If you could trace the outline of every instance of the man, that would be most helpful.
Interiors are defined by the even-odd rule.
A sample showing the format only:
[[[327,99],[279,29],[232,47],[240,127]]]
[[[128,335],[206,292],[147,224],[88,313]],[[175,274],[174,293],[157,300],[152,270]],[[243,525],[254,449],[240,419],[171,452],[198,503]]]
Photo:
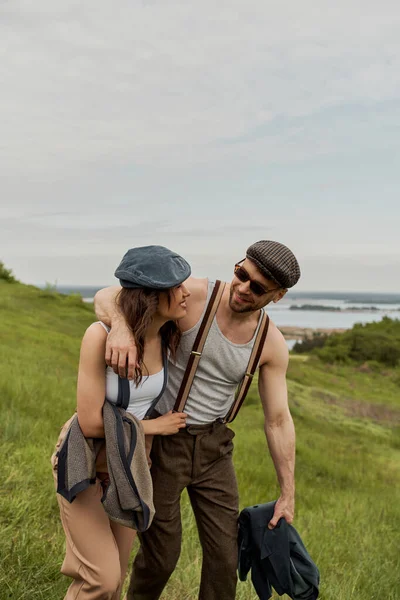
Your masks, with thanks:
[[[245,372],[263,309],[269,302],[278,302],[300,277],[299,265],[292,252],[284,245],[271,241],[259,241],[248,248],[245,259],[235,266],[234,279],[225,289],[209,333],[184,411],[187,416],[187,426],[174,436],[155,436],[151,458],[156,516],[150,529],[140,536],[141,547],[134,563],[128,598],[134,600],[155,600],[159,598],[179,558],[181,541],[180,497],[186,486],[195,515],[203,552],[202,573],[199,600],[234,600],[236,587],[238,495],[236,479],[232,462],[233,432],[221,422],[232,405],[235,389]],[[295,432],[287,401],[286,374],[288,362],[288,350],[284,338],[271,321],[259,361],[258,389],[265,416],[265,433],[280,486],[280,495],[268,528],[274,528],[281,517],[291,524],[294,514],[294,492]],[[176,359],[170,363],[168,386],[157,410],[164,413],[173,408],[182,377],[213,286],[207,279],[190,278],[184,283],[191,295],[186,300],[187,314],[179,323],[183,335]],[[128,377],[133,372],[135,357],[134,343],[125,324],[110,301],[116,291],[110,288],[96,295],[96,312],[101,320],[112,321],[112,332],[107,349],[106,361],[124,376],[128,359]]]

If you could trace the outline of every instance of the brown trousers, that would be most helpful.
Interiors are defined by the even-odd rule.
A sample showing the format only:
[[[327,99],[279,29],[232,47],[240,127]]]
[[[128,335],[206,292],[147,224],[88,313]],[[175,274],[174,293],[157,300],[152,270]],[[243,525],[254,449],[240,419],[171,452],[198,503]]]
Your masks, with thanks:
[[[64,600],[119,600],[127,570],[131,548],[137,532],[114,522],[109,519],[101,502],[103,492],[102,481],[108,477],[105,448],[98,458],[97,467],[100,472],[95,484],[91,485],[77,496],[71,504],[57,493],[57,499],[59,506],[61,519],[66,538],[66,552],[61,572],[74,580],[68,589]],[[69,425],[69,420],[63,427],[51,460],[55,485],[57,485],[57,458],[56,453],[61,444]],[[153,436],[146,436],[146,450],[149,456]]]
[[[156,515],[149,530],[140,535],[141,547],[134,563],[127,600],[155,600],[159,598],[170,576],[174,570],[180,554],[182,532],[180,510],[180,499],[182,491],[187,488],[190,500],[196,519],[203,555],[201,581],[199,595],[199,600],[234,600],[236,590],[238,495],[237,484],[232,459],[234,432],[224,425],[216,422],[210,426],[190,426],[173,436],[156,436],[153,441],[152,460],[152,472]]]

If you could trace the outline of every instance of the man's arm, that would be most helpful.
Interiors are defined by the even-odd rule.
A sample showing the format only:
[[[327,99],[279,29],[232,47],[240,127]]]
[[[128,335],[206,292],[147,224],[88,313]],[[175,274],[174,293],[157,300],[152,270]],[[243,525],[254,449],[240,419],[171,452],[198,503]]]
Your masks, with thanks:
[[[116,299],[121,287],[116,285],[101,289],[94,295],[94,306],[96,317],[110,327],[114,322],[114,320],[122,317],[119,311]]]
[[[280,487],[281,493],[276,505],[273,517],[268,525],[270,529],[275,527],[280,518],[284,517],[288,523],[292,522],[294,517],[295,489],[294,473],[295,469],[295,433],[293,421],[289,409],[287,395],[286,374],[288,363],[288,350],[285,341],[278,330],[273,325],[266,352],[272,357],[260,367],[259,376],[259,392],[263,407],[265,418],[265,432],[270,452],[276,471]]]
[[[122,377],[128,377],[128,379],[133,379],[137,356],[135,340],[122,314],[120,313],[116,299],[121,287],[119,286],[113,286],[99,290],[94,297],[94,306],[97,318],[112,328],[107,338],[105,356],[105,361],[107,365],[112,367],[114,371]]]

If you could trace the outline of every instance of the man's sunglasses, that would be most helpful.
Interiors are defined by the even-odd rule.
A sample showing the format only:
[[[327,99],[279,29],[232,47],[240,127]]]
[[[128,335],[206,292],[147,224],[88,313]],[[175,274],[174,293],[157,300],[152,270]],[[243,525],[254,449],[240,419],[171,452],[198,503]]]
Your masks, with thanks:
[[[250,280],[250,286],[249,284],[250,289],[256,296],[260,296],[276,290],[281,289],[279,287],[275,288],[269,289],[264,288],[260,283],[256,281],[251,279],[247,271],[243,267],[236,263],[234,270],[234,274],[239,280],[244,283]]]

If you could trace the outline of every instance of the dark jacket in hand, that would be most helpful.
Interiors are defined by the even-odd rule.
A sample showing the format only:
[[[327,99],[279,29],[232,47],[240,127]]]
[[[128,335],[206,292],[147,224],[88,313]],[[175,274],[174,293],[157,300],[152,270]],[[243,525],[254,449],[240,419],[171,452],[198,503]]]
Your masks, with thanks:
[[[238,568],[240,581],[245,581],[248,573],[251,568],[251,576],[254,587],[261,600],[270,600],[272,593],[271,586],[280,595],[286,594],[294,600],[314,600],[318,598],[319,590],[319,571],[307,552],[303,543],[295,528],[288,524],[282,517],[275,528],[269,531],[268,524],[273,517],[275,502],[245,508],[241,513],[239,519],[239,563]]]

